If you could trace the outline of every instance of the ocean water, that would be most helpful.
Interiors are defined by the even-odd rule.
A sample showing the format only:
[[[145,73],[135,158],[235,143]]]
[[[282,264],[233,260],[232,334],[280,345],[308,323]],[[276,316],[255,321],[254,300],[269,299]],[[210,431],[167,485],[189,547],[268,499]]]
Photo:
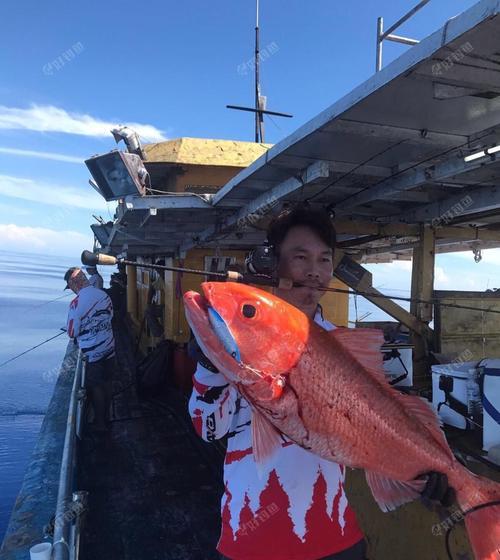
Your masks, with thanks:
[[[0,543],[3,537],[32,452],[34,448],[44,415],[50,401],[53,389],[68,342],[68,335],[64,334],[0,368]],[[64,292],[63,274],[68,268],[79,264],[79,258],[58,257],[0,251],[0,364],[18,354],[61,332],[60,328],[65,326],[68,306],[73,294],[69,290]],[[48,302],[62,296],[58,301]]]

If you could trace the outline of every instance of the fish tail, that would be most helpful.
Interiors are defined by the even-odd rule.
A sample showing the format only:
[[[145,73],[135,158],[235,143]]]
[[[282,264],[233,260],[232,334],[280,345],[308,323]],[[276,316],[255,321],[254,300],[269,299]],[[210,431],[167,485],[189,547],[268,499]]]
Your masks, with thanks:
[[[500,560],[500,483],[468,473],[471,477],[470,481],[457,496],[458,501],[465,516],[465,523],[469,538],[476,560]]]

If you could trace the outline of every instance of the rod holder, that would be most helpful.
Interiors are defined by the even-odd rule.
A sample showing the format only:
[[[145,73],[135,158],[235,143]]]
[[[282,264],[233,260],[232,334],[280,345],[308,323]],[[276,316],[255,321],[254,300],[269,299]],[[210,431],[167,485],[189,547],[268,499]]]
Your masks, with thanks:
[[[115,256],[98,253],[94,253],[88,250],[84,250],[81,255],[81,260],[82,264],[89,266],[104,265],[114,265],[119,261]]]

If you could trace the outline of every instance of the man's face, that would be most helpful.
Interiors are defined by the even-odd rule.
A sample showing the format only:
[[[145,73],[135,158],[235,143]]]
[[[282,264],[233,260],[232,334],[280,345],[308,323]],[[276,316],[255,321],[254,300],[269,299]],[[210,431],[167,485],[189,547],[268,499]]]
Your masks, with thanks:
[[[309,307],[316,307],[324,292],[314,288],[328,286],[333,274],[333,250],[323,242],[313,230],[306,226],[295,226],[289,230],[280,247],[280,253],[278,267],[279,276],[307,286],[303,288],[295,288],[282,292],[285,299],[294,305],[302,309]]]

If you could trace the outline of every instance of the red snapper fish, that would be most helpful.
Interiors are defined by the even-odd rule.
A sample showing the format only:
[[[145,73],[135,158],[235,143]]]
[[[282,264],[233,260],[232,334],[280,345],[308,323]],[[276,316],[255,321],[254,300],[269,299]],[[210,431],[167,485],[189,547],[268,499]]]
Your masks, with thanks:
[[[204,353],[227,379],[252,406],[253,453],[257,462],[265,460],[281,445],[280,432],[302,447],[326,459],[354,468],[364,469],[367,481],[375,499],[383,511],[389,511],[420,496],[426,482],[424,474],[433,471],[445,473],[463,512],[475,510],[464,516],[469,538],[477,560],[500,560],[500,484],[473,474],[457,461],[449,447],[433,410],[420,398],[401,394],[387,383],[384,375],[380,347],[384,340],[379,330],[339,328],[328,332],[317,325],[298,309],[281,299],[255,287],[236,283],[208,282],[201,285],[204,296],[191,291],[184,295],[186,317]]]

